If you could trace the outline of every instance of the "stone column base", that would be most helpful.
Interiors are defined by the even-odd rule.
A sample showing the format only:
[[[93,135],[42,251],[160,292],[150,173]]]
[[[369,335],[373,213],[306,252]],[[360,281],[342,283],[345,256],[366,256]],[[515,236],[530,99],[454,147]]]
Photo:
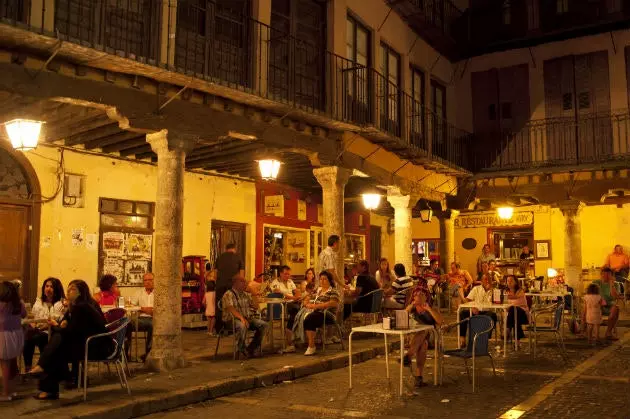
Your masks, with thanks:
[[[147,358],[145,365],[152,371],[159,372],[166,372],[171,371],[177,369],[186,367],[188,364],[183,355],[184,354],[179,355],[167,354],[163,357],[155,356],[152,352]]]

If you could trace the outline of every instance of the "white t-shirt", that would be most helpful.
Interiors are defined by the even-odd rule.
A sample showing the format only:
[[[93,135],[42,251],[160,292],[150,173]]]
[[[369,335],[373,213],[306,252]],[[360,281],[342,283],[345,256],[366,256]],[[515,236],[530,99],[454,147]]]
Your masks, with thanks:
[[[153,308],[154,304],[154,293],[152,290],[150,294],[147,294],[146,290],[147,289],[143,288],[137,292],[136,298],[138,299],[138,303],[140,307],[148,307]],[[151,317],[150,315],[145,313],[141,313],[140,316],[143,317]]]
[[[486,291],[482,285],[477,285],[471,290],[466,298],[476,303],[482,304],[483,303],[491,303],[491,291]]]
[[[284,295],[293,295],[293,291],[297,288],[293,280],[289,279],[288,279],[286,283],[278,279],[275,279],[271,284],[271,288],[272,292],[276,291],[277,290]]]

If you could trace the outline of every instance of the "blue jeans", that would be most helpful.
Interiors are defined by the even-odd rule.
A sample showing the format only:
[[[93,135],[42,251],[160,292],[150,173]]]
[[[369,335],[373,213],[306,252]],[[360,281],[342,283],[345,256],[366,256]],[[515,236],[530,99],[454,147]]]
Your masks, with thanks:
[[[252,352],[261,346],[262,340],[268,327],[268,323],[262,320],[254,318],[255,319],[249,319],[249,327],[245,328],[242,322],[238,319],[234,319],[235,337],[237,341],[237,346],[239,351],[248,350],[246,351]],[[245,347],[246,343],[247,330],[255,332],[253,339],[247,347]]]

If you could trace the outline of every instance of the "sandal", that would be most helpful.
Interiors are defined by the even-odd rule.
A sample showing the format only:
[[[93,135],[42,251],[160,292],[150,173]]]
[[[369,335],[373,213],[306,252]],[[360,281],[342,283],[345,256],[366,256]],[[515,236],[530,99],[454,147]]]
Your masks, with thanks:
[[[55,400],[59,399],[59,394],[57,393],[50,393],[42,392],[32,397],[34,398],[34,399],[42,401],[47,400]]]

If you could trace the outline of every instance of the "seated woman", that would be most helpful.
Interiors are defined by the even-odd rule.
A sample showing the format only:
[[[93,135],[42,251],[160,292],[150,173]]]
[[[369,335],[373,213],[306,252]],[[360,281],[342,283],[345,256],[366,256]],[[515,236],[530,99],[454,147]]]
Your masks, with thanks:
[[[515,309],[510,308],[507,317],[507,328],[510,329],[509,336],[513,336],[513,330],[515,323],[514,315],[516,311],[516,318],[517,346],[521,338],[525,336],[521,326],[524,325],[529,324],[529,310],[525,294],[521,288],[519,283],[516,279],[514,275],[507,275],[507,294],[508,302],[513,305]]]
[[[37,319],[52,319],[59,321],[63,316],[66,308],[64,305],[65,296],[62,284],[60,280],[51,276],[45,280],[42,286],[41,292],[41,296],[36,299],[31,312],[32,318]],[[31,370],[35,347],[39,347],[40,355],[49,341],[48,324],[30,324],[26,331],[23,354],[24,358],[25,368],[27,372]]]
[[[93,297],[97,302],[100,306],[114,306],[116,302],[116,299],[120,296],[120,292],[117,285],[117,279],[114,275],[106,274],[101,277],[98,283],[98,285],[100,292],[95,293]]]
[[[67,294],[69,305],[68,310],[60,322],[53,320],[48,321],[52,327],[52,334],[51,339],[41,356],[37,366],[32,369],[30,374],[40,376],[39,387],[40,393],[34,397],[39,400],[53,400],[59,398],[59,382],[70,378],[68,363],[77,364],[84,359],[85,343],[90,336],[107,332],[103,313],[98,305],[91,296],[88,285],[83,280],[74,280],[68,285]],[[90,357],[95,359],[108,356],[113,353],[115,346],[112,337],[96,338],[90,344],[89,353]],[[73,373],[77,373],[73,368]]]
[[[456,311],[460,304],[464,303],[466,300],[462,297],[469,291],[473,281],[471,275],[467,271],[462,269],[460,264],[456,262],[451,262],[451,270],[448,274],[449,288],[450,295],[452,299],[452,306]]]
[[[311,294],[315,292],[316,290],[315,272],[313,268],[308,268],[305,273],[304,280],[300,283],[300,287],[301,295],[304,297]]]
[[[416,359],[415,384],[416,387],[423,387],[427,385],[423,380],[423,370],[427,355],[429,338],[429,331],[422,331],[414,335],[410,346],[404,357],[403,361],[405,365],[411,365],[411,360],[415,355]],[[419,289],[414,294],[413,302],[406,308],[407,312],[419,323],[428,325],[439,326],[442,322],[442,317],[439,311],[433,309],[428,302],[428,290]]]
[[[326,321],[327,324],[334,324],[336,313],[341,300],[341,296],[337,290],[333,276],[329,272],[325,271],[320,274],[319,279],[320,287],[317,292],[309,302],[305,304],[302,310],[303,314],[301,317],[298,313],[297,317],[303,319],[303,328],[307,337],[308,347],[305,353],[306,357],[316,354],[315,338],[316,334],[316,328],[324,326],[324,310],[328,309],[329,317]]]

